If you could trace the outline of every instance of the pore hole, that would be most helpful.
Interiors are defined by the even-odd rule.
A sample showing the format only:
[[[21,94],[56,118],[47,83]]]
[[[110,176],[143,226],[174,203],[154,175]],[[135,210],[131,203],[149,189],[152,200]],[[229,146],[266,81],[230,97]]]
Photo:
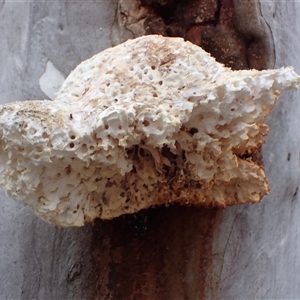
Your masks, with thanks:
[[[81,147],[81,149],[83,153],[87,152],[88,148],[86,144],[83,144]]]
[[[69,175],[71,172],[71,167],[69,164],[65,169],[66,174]]]
[[[39,146],[36,147],[36,152],[43,152],[43,148]]]
[[[144,120],[142,124],[146,127],[148,127],[150,124],[150,122],[146,120]]]
[[[113,156],[112,155],[108,155],[107,154],[106,159],[111,162],[112,160],[113,162]]]
[[[37,130],[34,128],[30,128],[29,133],[29,134],[34,135],[36,134]]]
[[[197,133],[198,133],[198,129],[196,128],[191,128],[189,131],[191,135],[193,135]]]

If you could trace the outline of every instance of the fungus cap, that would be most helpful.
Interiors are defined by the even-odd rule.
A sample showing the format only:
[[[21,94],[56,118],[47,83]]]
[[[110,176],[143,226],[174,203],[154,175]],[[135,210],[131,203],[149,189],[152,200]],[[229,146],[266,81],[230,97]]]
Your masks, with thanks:
[[[169,38],[158,36],[144,36],[105,50],[80,64],[64,82],[54,101],[25,101],[6,104],[0,107],[0,182],[8,196],[30,206],[36,215],[50,223],[61,226],[79,226],[96,218],[109,219],[128,213],[133,213],[151,206],[177,202],[181,204],[226,207],[224,206],[259,201],[270,191],[262,165],[252,155],[258,152],[269,127],[263,121],[274,106],[281,91],[298,87],[300,78],[290,67],[273,70],[258,71],[254,70],[233,71],[216,62],[212,57],[200,48],[180,38]]]

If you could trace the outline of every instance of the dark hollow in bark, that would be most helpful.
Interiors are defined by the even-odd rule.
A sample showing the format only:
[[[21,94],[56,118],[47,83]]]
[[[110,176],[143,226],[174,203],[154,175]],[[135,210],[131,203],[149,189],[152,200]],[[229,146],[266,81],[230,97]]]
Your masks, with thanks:
[[[149,13],[145,20],[144,25],[146,34],[159,34],[172,37],[181,37],[203,48],[219,61],[234,70],[254,68],[260,70],[273,67],[274,63],[274,52],[272,39],[270,31],[265,22],[260,15],[260,10],[258,2],[254,1],[250,3],[246,1],[224,0],[144,0],[140,3],[148,9]]]

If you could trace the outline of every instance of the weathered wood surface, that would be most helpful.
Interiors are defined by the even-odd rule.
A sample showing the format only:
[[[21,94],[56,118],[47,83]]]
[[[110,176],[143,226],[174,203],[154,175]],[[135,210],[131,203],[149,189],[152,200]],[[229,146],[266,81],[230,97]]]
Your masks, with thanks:
[[[155,209],[132,216],[126,216],[107,222],[97,222],[93,228],[90,224],[84,228],[66,229],[55,228],[35,218],[28,209],[6,198],[1,191],[0,214],[0,299],[189,299],[300,299],[300,288],[298,276],[300,272],[300,224],[299,219],[300,207],[298,190],[300,170],[300,93],[287,92],[280,100],[268,120],[272,130],[263,149],[265,164],[271,187],[271,194],[259,204],[233,207],[222,210],[173,207]],[[110,34],[117,4],[112,1],[78,2],[0,2],[0,103],[28,99],[42,99],[47,97],[40,89],[39,80],[49,60],[65,76],[82,60],[110,45]],[[263,1],[262,12],[272,30],[276,51],[276,67],[292,65],[300,72],[299,50],[300,44],[297,35],[300,30],[300,3],[295,1]]]

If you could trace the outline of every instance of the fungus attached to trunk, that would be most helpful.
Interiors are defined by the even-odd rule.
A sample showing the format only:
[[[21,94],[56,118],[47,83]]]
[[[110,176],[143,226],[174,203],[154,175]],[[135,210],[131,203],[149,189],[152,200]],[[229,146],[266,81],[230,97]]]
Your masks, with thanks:
[[[200,48],[180,38],[169,38],[158,36],[144,36],[104,51],[80,64],[65,81],[54,101],[26,101],[11,103],[0,107],[0,183],[9,196],[30,206],[34,213],[46,221],[59,226],[82,226],[85,221],[91,221],[96,218],[109,219],[128,213],[132,213],[151,206],[178,202],[184,205],[224,206],[258,201],[270,191],[262,165],[254,157],[263,142],[262,136],[268,134],[268,127],[263,121],[274,106],[281,91],[298,87],[300,78],[290,67],[277,70],[258,71],[254,70],[233,71],[216,62],[212,57]]]

